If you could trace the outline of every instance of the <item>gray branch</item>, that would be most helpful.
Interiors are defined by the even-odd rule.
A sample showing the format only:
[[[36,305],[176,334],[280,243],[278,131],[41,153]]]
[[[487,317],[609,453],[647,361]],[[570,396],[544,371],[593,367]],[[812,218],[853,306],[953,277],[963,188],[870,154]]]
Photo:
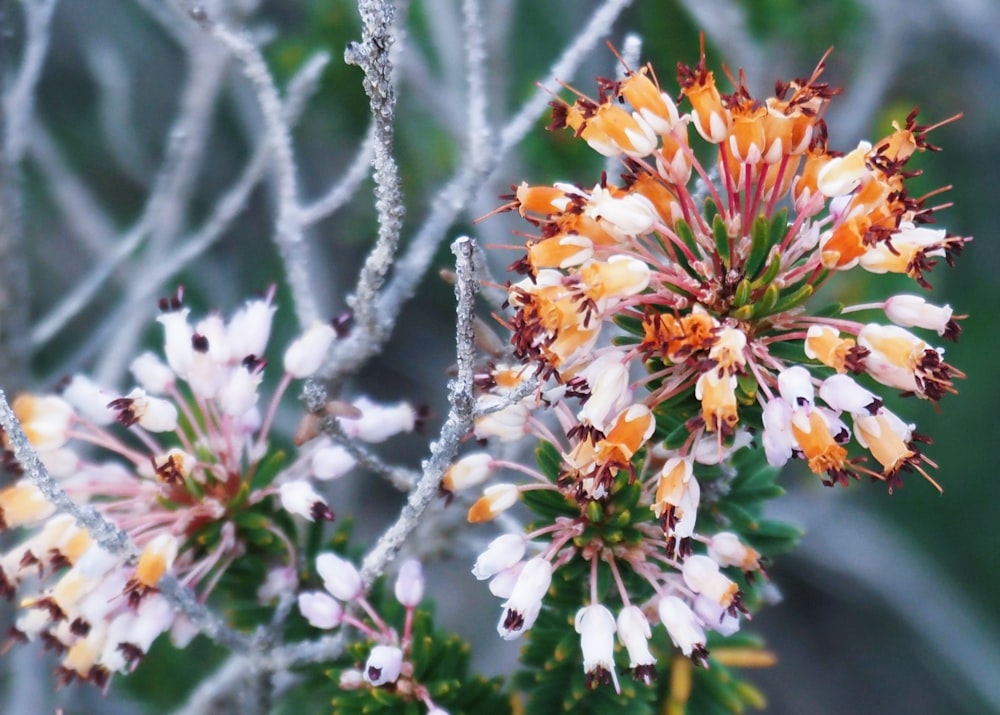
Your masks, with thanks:
[[[363,85],[368,96],[373,121],[375,201],[378,224],[377,239],[362,268],[355,291],[348,301],[355,314],[359,331],[385,338],[391,330],[392,320],[377,310],[376,299],[395,257],[401,231],[404,208],[398,170],[393,153],[393,125],[396,96],[393,83],[390,50],[394,41],[393,34],[394,7],[383,0],[360,0],[358,6],[363,25],[361,42],[349,45],[345,53],[345,62],[361,66],[365,75]]]

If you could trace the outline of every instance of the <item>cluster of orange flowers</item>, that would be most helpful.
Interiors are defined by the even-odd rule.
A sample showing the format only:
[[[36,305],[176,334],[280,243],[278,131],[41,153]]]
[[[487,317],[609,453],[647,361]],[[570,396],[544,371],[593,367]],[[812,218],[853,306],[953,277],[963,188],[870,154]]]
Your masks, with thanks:
[[[679,65],[678,80],[686,112],[661,88],[651,66],[627,70],[623,80],[599,79],[597,99],[577,94],[573,103],[555,100],[552,129],[568,128],[604,157],[621,160],[621,181],[517,187],[502,210],[516,211],[532,226],[523,255],[510,268],[525,277],[508,285],[509,328],[515,362],[492,366],[481,378],[481,406],[493,409],[477,421],[476,436],[507,441],[530,435],[552,443],[562,455],[559,480],[490,485],[469,514],[476,521],[492,518],[532,489],[555,489],[580,505],[581,520],[536,531],[549,539],[539,558],[557,566],[576,556],[631,567],[649,582],[654,599],[673,598],[697,611],[703,582],[690,573],[711,571],[715,605],[734,617],[740,606],[735,587],[719,587],[719,568],[758,569],[757,555],[729,533],[724,540],[740,558],[712,547],[714,537],[695,531],[700,500],[699,465],[719,465],[744,446],[759,445],[773,467],[801,458],[827,484],[846,483],[862,474],[898,487],[905,472],[917,471],[931,481],[914,426],[893,413],[874,390],[879,386],[938,402],[962,374],[944,360],[943,351],[910,328],[954,339],[960,330],[950,307],[929,304],[919,295],[903,293],[872,303],[811,309],[810,300],[837,272],[902,273],[928,289],[927,275],[941,258],[950,264],[969,239],[927,226],[938,207],[908,192],[911,156],[934,148],[927,139],[933,127],[917,124],[915,111],[883,138],[842,153],[830,149],[824,111],[838,90],[821,81],[823,60],[810,76],[778,84],[773,97],[753,98],[740,73],[730,94],[721,93],[703,55],[694,67]],[[613,512],[615,483],[623,476],[641,484],[646,520],[655,525],[636,551],[627,553],[596,536],[576,552],[581,527],[596,512]],[[483,458],[473,455],[457,464],[447,483],[476,484],[489,473]],[[537,394],[515,401],[511,392],[531,374],[542,379]],[[681,636],[664,621],[685,654],[701,652]],[[553,414],[562,434],[534,416],[542,409]],[[718,627],[705,618],[693,616],[700,627]],[[507,568],[525,568],[520,554]]]

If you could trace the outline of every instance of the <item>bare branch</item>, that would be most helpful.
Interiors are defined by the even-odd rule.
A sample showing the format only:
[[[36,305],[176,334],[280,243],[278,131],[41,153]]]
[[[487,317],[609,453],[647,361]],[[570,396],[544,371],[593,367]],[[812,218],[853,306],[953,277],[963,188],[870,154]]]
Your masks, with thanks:
[[[24,52],[17,76],[4,98],[4,111],[6,118],[4,141],[4,150],[9,160],[15,164],[20,162],[28,142],[29,127],[33,117],[36,86],[39,80],[49,45],[51,20],[57,0],[24,0],[22,4],[26,18],[26,39]]]
[[[339,181],[335,184],[322,196],[309,205],[302,207],[300,215],[303,226],[311,226],[334,213],[351,199],[369,173],[374,154],[375,128],[373,124],[368,130],[364,139],[355,156]]]
[[[224,46],[243,67],[244,73],[253,86],[264,120],[268,139],[271,145],[273,164],[278,184],[278,202],[275,241],[284,262],[288,285],[293,296],[297,318],[303,328],[318,319],[320,313],[315,299],[308,256],[298,204],[297,173],[289,127],[283,115],[282,102],[271,74],[257,44],[244,32],[234,32],[221,23],[203,17],[200,24]]]
[[[395,99],[390,52],[393,41],[394,7],[380,0],[360,0],[358,6],[363,25],[361,43],[351,43],[345,53],[345,60],[362,68],[365,74],[364,87],[369,97],[374,129],[374,158],[375,204],[378,220],[378,237],[363,266],[354,294],[347,301],[354,311],[359,331],[382,335],[391,330],[391,322],[379,324],[380,313],[376,308],[376,299],[395,256],[400,234],[404,209],[398,170],[393,154],[393,127]]]
[[[396,522],[385,530],[375,545],[363,559],[361,571],[362,578],[367,588],[382,574],[408,536],[416,527],[423,513],[437,495],[441,478],[456,456],[459,445],[471,428],[474,405],[473,385],[475,354],[474,338],[475,296],[478,287],[473,268],[474,241],[468,237],[462,237],[453,242],[452,249],[457,259],[455,294],[458,300],[456,341],[457,375],[449,387],[450,411],[438,439],[430,447],[430,455],[422,464],[422,476],[410,495]]]

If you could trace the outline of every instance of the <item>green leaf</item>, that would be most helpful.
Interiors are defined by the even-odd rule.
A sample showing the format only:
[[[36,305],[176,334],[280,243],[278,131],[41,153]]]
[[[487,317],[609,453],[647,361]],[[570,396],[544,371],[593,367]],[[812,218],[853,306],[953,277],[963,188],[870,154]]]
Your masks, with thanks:
[[[769,232],[769,224],[765,215],[758,215],[754,220],[751,226],[751,245],[743,273],[746,279],[753,279],[762,267],[767,256],[770,247]]]
[[[721,215],[717,214],[712,221],[712,232],[716,250],[721,258],[727,271],[731,267],[730,240],[726,223],[724,219]]]

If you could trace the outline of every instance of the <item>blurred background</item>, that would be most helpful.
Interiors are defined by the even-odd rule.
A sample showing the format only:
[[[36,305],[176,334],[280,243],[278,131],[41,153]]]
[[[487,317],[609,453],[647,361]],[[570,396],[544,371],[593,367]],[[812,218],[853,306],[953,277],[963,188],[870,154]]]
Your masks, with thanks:
[[[1000,4],[986,0],[634,0],[608,30],[608,39],[620,48],[627,33],[636,33],[667,91],[675,91],[675,63],[697,61],[699,32],[705,31],[710,67],[745,68],[751,90],[766,93],[776,80],[806,75],[832,46],[825,78],[844,90],[827,113],[831,148],[848,151],[862,138],[878,138],[917,105],[924,124],[965,113],[929,138],[944,151],[920,156],[922,190],[951,185],[937,222],[954,234],[975,236],[955,268],[933,271],[934,299],[968,315],[960,342],[947,345],[947,359],[968,375],[939,408],[911,400],[900,410],[934,441],[926,450],[945,493],[914,477],[891,496],[878,484],[830,490],[801,473],[784,475],[789,494],[774,505],[774,514],[805,527],[804,543],[770,569],[783,600],[753,620],[779,658],[776,667],[748,675],[768,695],[770,714],[1000,713],[1000,619],[994,595],[1000,590],[1000,476],[992,449],[1000,447],[1000,321],[1000,252],[993,238],[1000,169]],[[176,6],[152,0],[0,0],[7,131],[23,116],[30,125],[4,168],[5,218],[2,253],[3,389],[53,388],[63,376],[81,369],[120,387],[136,347],[157,344],[156,299],[182,284],[196,313],[216,307],[229,314],[247,296],[283,279],[273,242],[275,178],[263,171],[237,213],[190,259],[165,276],[155,262],[207,232],[220,199],[239,180],[262,137],[260,113],[242,72]],[[464,232],[487,244],[517,243],[506,216],[475,224],[513,184],[597,180],[603,161],[570,135],[544,132],[544,118],[467,198],[465,210],[445,228],[432,268],[400,318],[388,350],[368,363],[348,390],[387,400],[406,398],[431,407],[430,436],[446,413],[445,390],[453,354],[453,292],[436,271],[453,265],[447,244]],[[369,121],[360,70],[342,63],[343,48],[361,35],[357,8],[345,0],[219,1],[205,6],[251,28],[282,88],[316,51],[332,58],[293,133],[300,197],[321,199],[356,164]],[[460,0],[413,0],[400,6],[406,32],[398,63],[397,151],[406,203],[404,245],[423,227],[436,198],[463,161],[467,94]],[[520,105],[601,3],[590,0],[492,0],[481,4],[488,41],[488,116],[496,131]],[[377,226],[367,180],[348,203],[306,227],[320,306],[331,316],[341,312]],[[495,639],[493,599],[465,575],[476,544],[463,553],[443,545],[452,559],[435,566],[432,590],[444,620],[472,641],[476,664],[489,675],[506,671],[518,649]],[[55,699],[67,712],[171,712],[190,687],[179,670],[175,683],[141,671],[115,680],[110,697],[70,687]],[[377,536],[398,505],[398,495],[365,475],[336,484],[336,503],[357,505],[356,539]],[[37,681],[46,661],[28,649],[14,649],[0,660],[8,715],[36,712],[24,684]],[[33,92],[19,94],[16,71],[23,66],[27,6],[49,7],[49,39]],[[577,73],[559,79],[592,93],[592,77],[616,72],[611,53],[600,44]],[[393,444],[393,460],[416,466],[425,448],[426,434]],[[165,175],[180,183],[166,195],[173,202],[149,225],[149,198]],[[282,345],[297,329],[283,288],[274,345]],[[866,285],[840,282],[828,297],[866,297]],[[514,255],[497,249],[492,267],[498,277]],[[164,173],[165,157],[190,162],[185,172]],[[170,155],[169,142],[185,140],[192,157]],[[99,290],[79,293],[102,270]],[[449,593],[462,593],[461,608],[449,608]],[[206,647],[200,666],[219,656]]]

